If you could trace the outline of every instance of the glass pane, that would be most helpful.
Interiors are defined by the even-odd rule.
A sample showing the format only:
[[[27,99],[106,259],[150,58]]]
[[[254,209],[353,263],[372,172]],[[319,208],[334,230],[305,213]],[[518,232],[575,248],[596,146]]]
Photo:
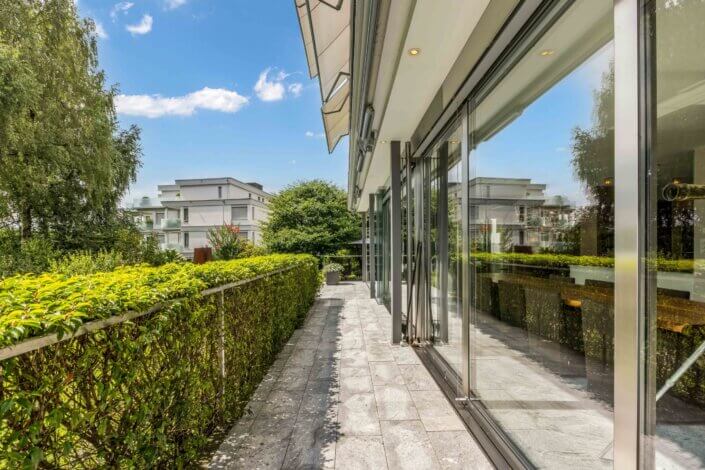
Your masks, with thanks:
[[[441,235],[439,231],[439,193],[441,181],[439,149],[435,149],[425,161],[427,169],[428,180],[426,185],[427,193],[425,202],[427,210],[429,223],[428,244],[428,264],[430,272],[430,287],[429,291],[431,320],[432,327],[430,332],[433,338],[438,338],[440,327],[440,312],[442,308],[441,281],[441,274],[439,254],[441,247]]]
[[[232,210],[232,219],[233,221],[242,220],[246,220],[247,218],[247,209],[246,205],[241,207],[233,207]]]
[[[705,31],[705,3],[701,0],[659,0],[651,2],[650,72],[651,94],[656,106],[652,113],[652,143],[648,151],[650,169],[647,234],[650,238],[647,314],[646,425],[648,455],[645,465],[660,468],[704,468],[705,462],[705,360],[700,349],[705,340],[705,184]]]
[[[432,308],[434,324],[434,346],[444,359],[456,372],[460,373],[461,361],[461,330],[462,326],[461,293],[461,226],[460,157],[462,125],[459,120],[436,145],[431,162],[431,192],[430,196],[431,214],[432,298]]]
[[[507,62],[504,74],[479,95],[470,119],[472,134],[468,190],[471,281],[471,390],[518,451],[538,468],[608,468],[612,466],[613,400],[614,178],[612,1],[605,0],[577,0],[534,41],[530,41]]]

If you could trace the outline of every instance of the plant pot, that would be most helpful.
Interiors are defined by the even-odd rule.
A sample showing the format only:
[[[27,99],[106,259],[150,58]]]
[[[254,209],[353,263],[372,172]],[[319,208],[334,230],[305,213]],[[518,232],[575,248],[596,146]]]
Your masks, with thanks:
[[[326,275],[326,284],[329,285],[336,285],[339,283],[340,279],[340,273],[338,272],[327,272]]]

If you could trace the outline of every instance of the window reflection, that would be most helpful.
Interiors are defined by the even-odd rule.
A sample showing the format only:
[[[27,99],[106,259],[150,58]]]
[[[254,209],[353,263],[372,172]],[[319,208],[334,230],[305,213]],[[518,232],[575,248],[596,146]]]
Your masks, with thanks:
[[[647,373],[646,434],[656,438],[647,442],[647,460],[652,459],[657,468],[693,468],[705,466],[705,450],[702,445],[705,435],[705,359],[699,349],[705,340],[705,286],[702,260],[705,256],[705,61],[702,51],[705,46],[705,3],[701,0],[659,0],[650,3],[652,23],[651,47],[654,54],[650,61],[652,92],[656,105],[652,115],[652,141],[648,152],[651,175],[649,182],[649,207],[647,232],[650,238],[647,315]]]
[[[608,468],[612,466],[614,327],[614,113],[612,23],[612,1],[577,1],[529,48],[517,57],[486,94],[480,93],[470,119],[475,147],[470,154],[471,168],[468,177],[472,320],[471,390],[518,450],[538,468]]]

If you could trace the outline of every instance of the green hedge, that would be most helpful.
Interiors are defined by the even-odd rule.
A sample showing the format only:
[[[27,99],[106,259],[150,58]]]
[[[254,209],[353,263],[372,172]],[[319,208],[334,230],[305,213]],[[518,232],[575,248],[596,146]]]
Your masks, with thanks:
[[[189,467],[198,459],[214,434],[227,429],[243,412],[246,403],[286,340],[301,322],[314,299],[320,284],[316,258],[305,255],[274,255],[230,261],[214,262],[199,266],[187,264],[123,268],[110,273],[70,277],[55,274],[15,277],[0,282],[0,336],[5,345],[29,337],[54,332],[63,334],[88,321],[130,311],[145,311],[162,301],[175,300],[154,313],[3,361],[0,365],[0,468],[36,467],[99,468]],[[202,297],[201,290],[270,273],[288,267],[293,268],[220,293]],[[221,374],[221,333],[224,337],[225,377]]]
[[[511,253],[492,253],[476,252],[471,254],[471,259],[488,263],[496,263],[517,264],[535,267],[548,268],[566,268],[572,265],[610,268],[614,267],[614,258],[610,257],[592,256],[583,256],[556,254],[533,254]],[[673,260],[662,258],[657,259],[657,268],[659,271],[674,272],[692,272],[694,265],[693,260],[682,259],[678,260]]]

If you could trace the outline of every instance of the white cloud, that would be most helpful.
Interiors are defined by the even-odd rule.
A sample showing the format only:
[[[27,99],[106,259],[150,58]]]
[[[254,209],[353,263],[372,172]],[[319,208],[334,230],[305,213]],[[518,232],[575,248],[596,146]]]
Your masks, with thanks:
[[[103,39],[108,39],[109,37],[102,23],[95,21],[95,33],[98,38]]]
[[[120,13],[126,14],[134,5],[134,2],[123,1],[114,5],[110,12],[110,16],[114,22]]]
[[[300,83],[296,82],[288,85],[288,89],[289,93],[295,97],[301,96],[300,95],[303,89],[303,85]]]
[[[282,100],[285,96],[286,90],[284,85],[282,82],[287,76],[282,72],[278,72],[270,81],[269,76],[270,68],[268,68],[259,74],[259,78],[254,87],[254,90],[257,96],[263,101],[277,101]]]
[[[325,137],[325,134],[323,133],[315,133],[311,131],[306,131],[305,134],[306,137],[311,138],[317,138],[321,139]]]
[[[291,159],[290,164],[294,165],[296,164],[296,160],[292,160]]]
[[[166,9],[171,10],[176,9],[182,6],[187,3],[187,0],[165,0],[165,5]]]
[[[169,115],[176,116],[189,116],[193,114],[199,109],[203,109],[228,113],[235,113],[248,103],[248,98],[241,95],[235,91],[221,88],[215,89],[206,87],[198,91],[179,97],[163,97],[159,95],[118,95],[115,101],[117,113],[127,115],[142,116],[150,118],[155,118]]]
[[[153,22],[153,18],[149,14],[145,14],[139,23],[132,25],[127,25],[125,29],[133,35],[143,35],[148,33],[152,30]]]

